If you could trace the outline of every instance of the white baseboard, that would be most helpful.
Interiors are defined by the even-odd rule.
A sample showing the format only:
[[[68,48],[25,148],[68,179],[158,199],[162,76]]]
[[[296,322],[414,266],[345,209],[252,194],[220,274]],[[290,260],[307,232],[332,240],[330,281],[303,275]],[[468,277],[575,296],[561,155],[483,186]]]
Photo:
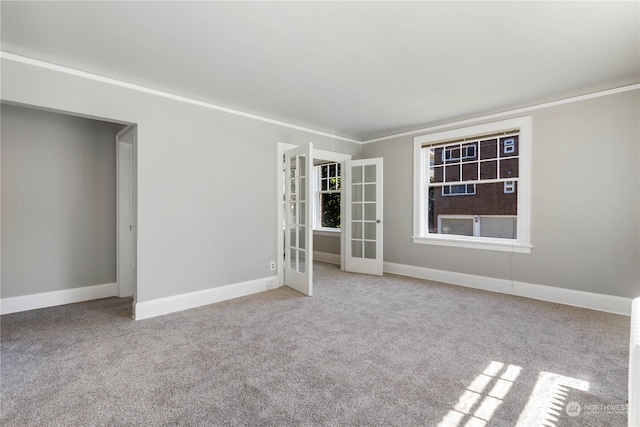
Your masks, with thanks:
[[[339,254],[336,254],[321,252],[314,251],[313,254],[314,260],[327,263],[339,265],[341,264],[341,259]]]
[[[272,289],[277,286],[278,280],[278,276],[273,276],[249,281],[212,288],[188,293],[141,302],[134,303],[134,319],[139,320],[185,310],[240,297],[257,293]]]
[[[115,296],[117,295],[117,283],[103,284],[48,292],[36,294],[5,298],[0,299],[0,314],[7,314],[73,303]]]
[[[384,262],[384,272],[389,273],[441,282],[484,290],[525,297],[551,302],[625,315],[630,315],[632,299],[621,297],[535,284],[466,274],[400,264]]]

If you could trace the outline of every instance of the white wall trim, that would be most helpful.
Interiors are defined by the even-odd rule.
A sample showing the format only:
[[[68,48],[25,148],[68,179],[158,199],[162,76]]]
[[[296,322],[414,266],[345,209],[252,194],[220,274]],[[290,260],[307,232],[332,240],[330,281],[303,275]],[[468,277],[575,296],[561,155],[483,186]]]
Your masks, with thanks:
[[[0,58],[9,60],[55,71],[87,79],[109,84],[182,102],[247,118],[264,122],[334,139],[360,144],[363,142],[361,141],[308,128],[269,118],[224,107],[214,104],[158,90],[135,84],[129,83],[123,81],[94,74],[23,56],[3,51],[0,51]]]
[[[320,236],[331,237],[340,238],[341,234],[341,229],[316,228],[314,228],[313,231],[314,236]]]
[[[339,254],[335,254],[323,252],[314,251],[313,253],[314,261],[316,261],[339,265],[341,264],[341,258]]]
[[[501,119],[508,116],[524,114],[529,113],[533,111],[586,100],[615,94],[640,89],[640,84],[632,84],[625,86],[586,94],[520,108],[458,121],[441,124],[419,129],[391,135],[362,141],[361,144],[366,144],[407,136],[425,133],[429,133],[447,129],[465,126],[480,122]]]
[[[277,280],[277,276],[273,276],[254,280],[221,286],[213,288],[141,302],[134,303],[133,316],[135,320],[139,320],[176,312],[249,295],[265,291],[276,287]]]
[[[0,299],[0,314],[7,314],[73,303],[103,298],[112,297],[117,295],[117,283],[102,284],[41,293]]]
[[[413,239],[414,243],[443,245],[524,253],[530,253],[531,247],[529,240],[530,236],[530,228],[531,206],[530,194],[531,146],[532,120],[531,116],[522,116],[498,121],[417,136],[414,138],[413,147]],[[517,239],[507,239],[485,238],[473,236],[446,235],[429,232],[427,218],[428,208],[427,197],[429,185],[429,160],[428,151],[424,149],[425,145],[447,140],[470,137],[475,138],[485,134],[507,131],[512,131],[518,129],[519,139],[519,161],[517,209]],[[480,180],[476,182],[480,184],[484,181]]]
[[[400,264],[384,262],[384,272],[456,285],[496,292],[590,309],[630,316],[632,299],[621,297],[535,284],[466,274]]]
[[[244,112],[170,93],[98,75],[19,55],[4,51],[0,51],[0,58],[30,65],[109,84],[175,100],[264,122],[339,140],[360,144],[365,144],[444,129],[476,123],[481,121],[497,119],[507,116],[526,113],[540,109],[547,108],[569,103],[640,89],[640,84],[633,84],[625,86],[562,99],[478,117],[433,126],[366,140],[359,140],[332,134],[249,113]]]

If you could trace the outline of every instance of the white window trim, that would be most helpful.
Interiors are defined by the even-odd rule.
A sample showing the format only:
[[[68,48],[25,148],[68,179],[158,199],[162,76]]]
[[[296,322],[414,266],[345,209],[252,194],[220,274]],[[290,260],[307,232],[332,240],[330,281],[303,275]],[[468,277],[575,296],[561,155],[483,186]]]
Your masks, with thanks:
[[[530,242],[530,181],[531,159],[531,116],[525,116],[475,126],[438,131],[414,137],[414,156],[413,217],[414,221],[412,238],[414,243],[512,252],[525,253],[530,253],[532,246]],[[426,181],[429,173],[429,164],[422,151],[423,145],[440,141],[453,140],[470,136],[494,133],[513,128],[519,128],[519,158],[518,197],[517,212],[518,210],[517,239],[488,238],[437,234],[428,232],[427,213],[428,206]]]
[[[313,231],[314,235],[321,236],[326,236],[335,237],[340,235],[341,231],[341,229],[335,228],[328,228],[322,227],[324,228],[313,228]]]

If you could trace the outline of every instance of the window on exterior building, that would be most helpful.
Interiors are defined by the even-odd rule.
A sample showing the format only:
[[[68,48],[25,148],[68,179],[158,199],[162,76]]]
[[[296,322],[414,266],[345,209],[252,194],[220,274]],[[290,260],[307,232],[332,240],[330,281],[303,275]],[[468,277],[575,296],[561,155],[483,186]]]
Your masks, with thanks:
[[[511,154],[515,152],[515,140],[514,138],[511,138],[504,140],[503,150],[504,154]]]
[[[475,184],[460,184],[456,185],[448,185],[442,186],[442,196],[471,195],[475,194]]]
[[[445,163],[454,161],[458,161],[462,159],[467,159],[476,157],[476,144],[467,144],[467,145],[447,147],[442,151],[442,159]]]
[[[482,125],[429,134],[414,138],[414,242],[524,252],[530,252],[529,235],[529,175],[530,117],[524,117]]]
[[[315,228],[320,229],[340,229],[341,223],[340,207],[341,193],[341,163],[328,163],[315,166],[316,174],[316,194],[317,200],[316,207],[316,221]]]
[[[515,181],[505,181],[504,184],[504,193],[506,194],[510,194],[515,192]]]

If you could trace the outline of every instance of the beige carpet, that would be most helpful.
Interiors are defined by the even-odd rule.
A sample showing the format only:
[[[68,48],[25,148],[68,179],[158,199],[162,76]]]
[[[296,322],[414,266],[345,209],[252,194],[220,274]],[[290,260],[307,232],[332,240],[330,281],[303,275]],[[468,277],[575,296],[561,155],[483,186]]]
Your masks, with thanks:
[[[550,426],[626,426],[629,317],[615,315],[396,276],[375,277],[341,273],[335,265],[315,264],[315,297],[309,298],[285,288],[170,315],[135,322],[130,319],[130,301],[113,298],[1,316],[1,424],[5,426],[178,425],[312,426],[316,425],[487,426],[541,425]]]

